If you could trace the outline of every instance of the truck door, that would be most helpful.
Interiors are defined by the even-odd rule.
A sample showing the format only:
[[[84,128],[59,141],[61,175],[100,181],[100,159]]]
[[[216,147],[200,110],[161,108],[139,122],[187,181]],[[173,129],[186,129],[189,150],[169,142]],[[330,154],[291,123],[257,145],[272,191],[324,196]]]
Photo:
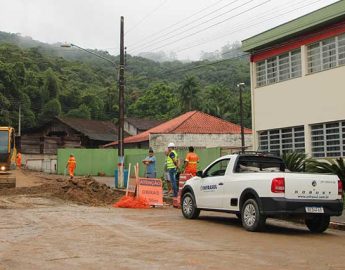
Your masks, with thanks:
[[[198,207],[203,208],[218,209],[222,209],[222,198],[223,194],[225,173],[229,163],[230,159],[226,158],[227,159],[222,159],[217,161],[209,167],[206,170],[203,174],[200,187]]]

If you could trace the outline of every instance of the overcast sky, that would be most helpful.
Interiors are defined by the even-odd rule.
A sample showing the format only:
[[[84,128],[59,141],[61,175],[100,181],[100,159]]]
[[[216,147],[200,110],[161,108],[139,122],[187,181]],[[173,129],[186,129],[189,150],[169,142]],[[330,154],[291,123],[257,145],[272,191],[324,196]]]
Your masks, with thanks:
[[[125,43],[130,54],[152,51],[176,52],[179,59],[187,59],[194,60],[199,58],[201,51],[214,51],[229,43],[239,41],[337,1],[331,0],[125,0],[121,1],[117,0],[0,0],[0,31],[20,33],[24,36],[30,36],[35,39],[46,43],[71,42],[83,47],[87,48],[108,50],[111,54],[118,54],[120,15],[125,16]]]

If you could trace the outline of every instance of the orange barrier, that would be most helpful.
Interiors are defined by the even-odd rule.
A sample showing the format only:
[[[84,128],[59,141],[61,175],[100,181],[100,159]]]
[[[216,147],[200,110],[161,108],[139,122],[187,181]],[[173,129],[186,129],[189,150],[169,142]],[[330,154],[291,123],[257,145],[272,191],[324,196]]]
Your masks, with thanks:
[[[154,206],[162,206],[163,204],[163,195],[162,182],[160,179],[148,178],[138,178],[138,193],[139,197],[141,197],[147,199],[149,203],[149,205]]]
[[[178,208],[182,207],[181,206],[181,193],[186,181],[193,177],[193,175],[191,174],[180,174],[179,183],[179,189],[178,196],[173,198],[173,207]]]

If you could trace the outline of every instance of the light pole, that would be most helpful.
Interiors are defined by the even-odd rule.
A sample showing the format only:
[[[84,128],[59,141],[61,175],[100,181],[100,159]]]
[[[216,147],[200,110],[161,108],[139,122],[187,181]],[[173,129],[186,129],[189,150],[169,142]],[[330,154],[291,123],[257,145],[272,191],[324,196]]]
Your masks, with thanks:
[[[243,115],[243,107],[242,92],[243,88],[245,85],[246,84],[242,82],[242,83],[237,84],[237,86],[239,89],[239,93],[240,111],[240,117],[241,135],[241,152],[244,153],[245,151],[245,143],[244,132]]]
[[[118,102],[119,106],[118,131],[118,155],[119,163],[118,161],[119,177],[119,183],[123,183],[122,179],[123,179],[124,154],[124,80],[125,82],[124,75],[124,53],[123,30],[123,17],[121,17],[121,27],[120,50],[120,57],[119,74],[118,78],[119,88],[119,98]],[[75,44],[71,43],[66,43],[61,45],[61,47],[66,48],[76,47],[77,48],[104,60],[112,64],[116,68],[119,66],[113,61],[109,59],[91,51],[83,48]]]

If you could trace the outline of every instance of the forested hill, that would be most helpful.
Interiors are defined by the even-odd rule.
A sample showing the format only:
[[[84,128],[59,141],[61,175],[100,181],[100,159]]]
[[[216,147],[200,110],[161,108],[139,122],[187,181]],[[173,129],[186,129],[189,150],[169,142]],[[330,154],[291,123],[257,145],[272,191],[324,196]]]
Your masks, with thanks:
[[[110,63],[77,49],[61,48],[59,44],[50,45],[14,34],[0,32],[0,125],[10,125],[17,127],[19,106],[22,112],[22,126],[26,128],[35,127],[48,121],[53,117],[59,115],[116,121],[118,112],[117,97],[118,92],[116,78],[117,71]],[[191,63],[183,63],[178,61],[158,63],[141,57],[126,56],[126,116],[132,116],[159,119],[168,119],[187,111],[197,109],[237,123],[239,122],[239,109],[237,82],[245,82],[249,87],[249,66],[248,59],[244,57],[229,59],[225,59],[215,62],[205,60]],[[244,91],[245,125],[250,128],[250,91]],[[114,57],[103,51],[93,51],[118,63],[118,57]]]

